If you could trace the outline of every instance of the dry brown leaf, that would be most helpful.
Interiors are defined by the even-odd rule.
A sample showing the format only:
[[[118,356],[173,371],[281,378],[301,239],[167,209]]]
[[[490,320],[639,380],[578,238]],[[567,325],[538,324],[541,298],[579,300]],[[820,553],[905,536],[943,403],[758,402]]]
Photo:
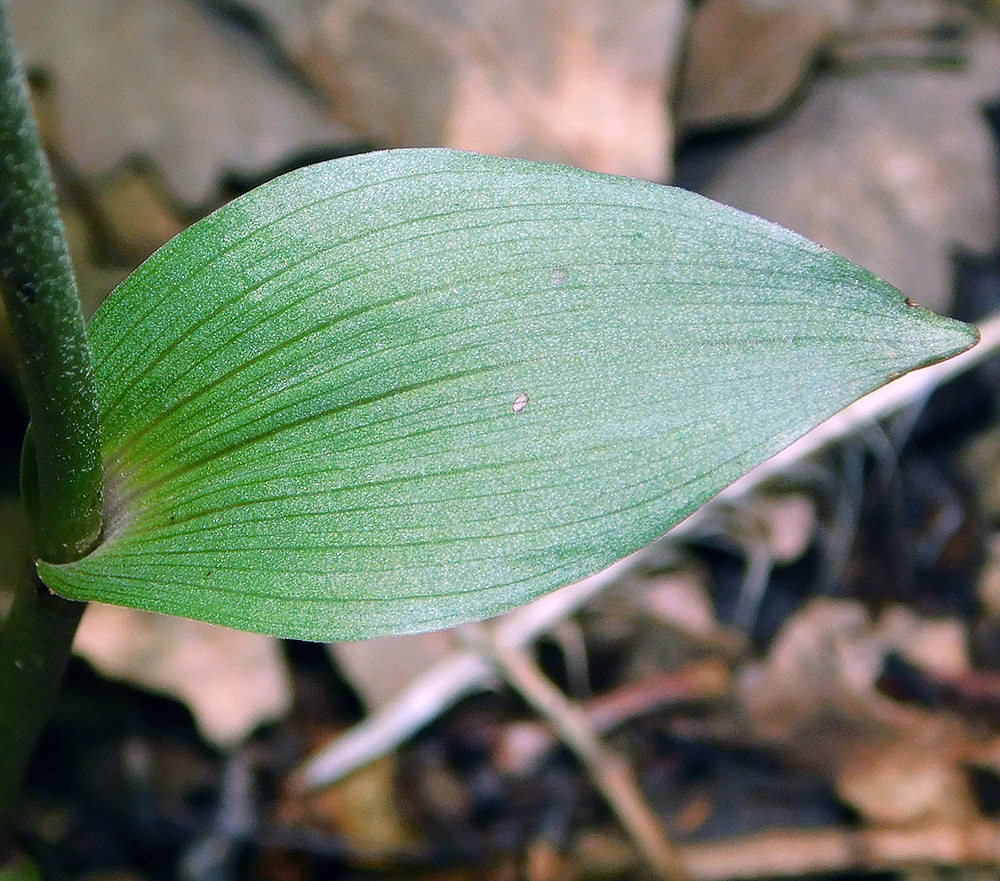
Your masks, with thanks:
[[[490,153],[560,161],[594,169],[659,180],[669,176],[672,139],[667,105],[676,58],[683,33],[686,5],[678,0],[644,0],[622,7],[606,0],[538,4],[527,0],[359,0],[298,3],[246,0],[269,20],[286,48],[307,75],[332,97],[343,119],[363,135],[394,145],[442,145]]]
[[[939,737],[925,739],[917,736],[912,739],[901,739],[891,745],[880,744],[867,748],[858,748],[839,769],[836,777],[837,793],[871,823],[884,826],[909,827],[939,823],[958,823],[972,819],[977,813],[967,773],[961,763],[963,755]]]
[[[744,666],[738,678],[741,701],[755,737],[774,745],[801,751],[805,757],[813,747],[809,740],[829,728],[850,744],[871,734],[888,735],[909,721],[908,711],[875,693],[874,684],[883,663],[883,647],[875,640],[866,610],[858,603],[814,599],[788,620],[762,663]],[[834,760],[844,747],[829,740],[825,745],[826,760]]]
[[[282,822],[332,831],[347,846],[356,861],[373,866],[390,864],[403,852],[411,850],[419,841],[400,813],[400,801],[396,788],[396,764],[394,756],[386,756],[356,771],[335,785],[305,795],[294,794],[279,809]]]
[[[971,816],[976,810],[963,764],[971,739],[956,718],[892,701],[875,687],[888,651],[900,652],[915,662],[961,668],[968,663],[948,622],[926,620],[903,610],[889,610],[877,625],[860,603],[814,599],[786,623],[764,663],[747,666],[740,674],[738,692],[751,740],[779,751],[796,763],[831,776],[841,796],[873,823],[892,824],[950,821]]]
[[[884,71],[846,78],[828,77],[817,84],[805,102],[788,121],[742,148],[704,189],[708,196],[786,225],[875,272],[927,307],[946,311],[951,296],[952,255],[956,245],[979,252],[990,248],[998,236],[998,205],[994,146],[979,112],[980,102],[995,95],[1000,76],[1000,34],[983,33],[969,44],[970,67],[962,72],[933,70]]]
[[[817,519],[816,501],[805,494],[789,493],[785,494],[760,494],[755,505],[755,527],[770,558],[779,565],[787,565],[801,558],[808,549],[815,536]]]
[[[94,182],[91,194],[95,210],[99,213],[103,233],[109,240],[108,244],[123,261],[136,266],[187,226],[187,219],[172,204],[156,173],[143,163],[131,162]]]
[[[877,632],[883,643],[911,663],[932,675],[935,679],[958,679],[970,672],[971,664],[968,649],[968,636],[964,622],[954,618],[931,619],[920,616],[906,606],[894,605],[886,609],[879,618]]]
[[[203,204],[210,198],[221,174],[232,169],[255,174],[302,150],[351,141],[352,135],[323,114],[305,92],[271,66],[264,55],[245,36],[206,16],[195,4],[178,0],[14,0],[9,4],[14,33],[27,64],[47,70],[56,94],[63,138],[62,153],[85,177],[107,172],[132,155],[147,155],[162,171],[173,195],[188,204]]]
[[[814,599],[788,620],[762,663],[746,665],[739,677],[741,701],[756,736],[771,743],[810,754],[812,734],[824,730],[833,735],[821,760],[837,760],[837,754],[861,741],[893,739],[901,732],[926,724],[929,713],[887,698],[875,687],[887,654],[892,651],[938,675],[957,675],[969,668],[964,632],[959,622],[924,619],[905,609],[892,607],[875,623],[863,605],[854,601]]]
[[[205,739],[223,748],[239,743],[260,725],[282,718],[291,707],[291,689],[278,642],[272,638],[218,627],[195,621],[96,603],[87,607],[73,648],[103,674],[183,701],[190,709]]]
[[[961,32],[974,24],[974,15],[968,4],[959,4],[945,0],[907,0],[906,4],[893,0],[868,0],[856,5],[856,14],[828,48],[830,62],[847,70],[869,70],[874,67],[909,66],[923,64],[941,64],[951,66],[961,59]]]
[[[90,318],[110,291],[126,277],[132,267],[108,265],[97,259],[97,244],[92,222],[76,206],[65,206],[61,213],[85,318]]]
[[[858,3],[853,0],[708,0],[699,6],[692,19],[676,106],[678,125],[684,130],[715,128],[760,120],[777,112],[800,87],[820,47],[855,14]]]

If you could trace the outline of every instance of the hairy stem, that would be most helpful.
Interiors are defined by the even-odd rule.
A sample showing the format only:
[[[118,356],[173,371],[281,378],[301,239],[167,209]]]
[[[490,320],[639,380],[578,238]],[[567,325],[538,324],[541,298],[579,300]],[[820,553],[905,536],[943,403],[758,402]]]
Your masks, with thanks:
[[[63,229],[56,205],[54,189],[31,112],[26,82],[16,56],[10,31],[6,4],[0,2],[0,289],[13,328],[21,377],[29,407],[37,455],[39,496],[38,537],[40,557],[55,563],[76,560],[94,547],[100,537],[102,480],[97,403],[90,350]]]
[[[0,641],[0,863],[15,810],[24,776],[35,749],[35,745],[55,702],[70,654],[71,643],[86,604],[66,601],[49,593],[38,581],[32,566],[26,567]]]
[[[27,84],[14,49],[6,0],[0,0],[0,290],[13,330],[17,360],[32,423],[34,457],[26,457],[24,474],[31,489],[37,555],[55,563],[76,560],[92,549],[100,539],[102,478],[97,402],[90,349],[51,178],[31,111]],[[53,596],[39,583],[30,564],[18,587],[13,607],[0,634],[0,851],[5,844],[25,772],[60,685],[83,606]]]

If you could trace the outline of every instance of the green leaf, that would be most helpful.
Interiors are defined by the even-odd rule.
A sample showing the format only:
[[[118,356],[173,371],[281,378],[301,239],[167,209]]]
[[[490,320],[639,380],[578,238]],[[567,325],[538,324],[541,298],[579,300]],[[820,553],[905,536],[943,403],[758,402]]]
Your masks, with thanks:
[[[236,200],[175,238],[115,291],[91,323],[107,470],[106,536],[95,552],[69,565],[38,564],[44,583],[66,597],[118,603],[298,638],[343,639],[440,627],[495,614],[596,570],[655,538],[739,476],[836,411],[899,373],[964,350],[976,340],[975,330],[915,307],[874,276],[789,231],[684,191],[562,167],[437,150],[374,153],[296,171]]]

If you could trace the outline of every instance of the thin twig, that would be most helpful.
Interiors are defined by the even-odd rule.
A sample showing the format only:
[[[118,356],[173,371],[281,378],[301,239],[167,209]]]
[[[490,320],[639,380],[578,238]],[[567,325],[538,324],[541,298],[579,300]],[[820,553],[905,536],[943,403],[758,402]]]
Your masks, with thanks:
[[[688,877],[677,851],[647,802],[630,767],[620,755],[607,748],[600,740],[583,709],[573,703],[545,676],[520,647],[508,644],[484,626],[471,625],[460,630],[470,646],[489,658],[511,686],[555,729],[559,737],[575,754],[648,865],[658,877],[670,881],[687,881]]]
[[[730,692],[731,678],[729,668],[719,660],[706,660],[693,663],[679,670],[652,674],[621,686],[613,691],[575,704],[598,735],[603,735],[637,717],[680,705],[700,704],[721,699]],[[541,722],[529,721],[509,726],[496,745],[496,763],[505,771],[522,775],[530,773],[558,742],[550,727]]]
[[[298,769],[292,784],[308,789],[331,785],[361,767],[387,754],[411,737],[464,696],[494,687],[495,675],[492,665],[474,653],[456,650],[414,681],[405,693],[379,712],[370,716],[334,741]],[[601,572],[545,596],[508,614],[492,625],[507,645],[528,645],[560,621],[571,615],[614,582],[633,564],[634,556],[616,563]]]
[[[450,707],[466,695],[487,689],[494,678],[492,667],[479,655],[467,652],[452,652],[424,673],[402,694],[384,709],[368,716],[334,741],[297,770],[291,781],[292,786],[305,790],[331,785],[354,771],[391,752],[439,716],[444,708]]]
[[[917,828],[893,829],[834,829],[769,832],[705,844],[683,845],[678,848],[691,881],[732,881],[762,878],[798,878],[829,873],[898,871],[916,867],[993,868],[1000,866],[1000,826],[990,820],[958,824],[938,824]],[[635,858],[630,849],[604,840],[597,862],[588,857],[586,852],[592,849],[585,838],[573,862],[581,877],[622,877],[635,869]]]

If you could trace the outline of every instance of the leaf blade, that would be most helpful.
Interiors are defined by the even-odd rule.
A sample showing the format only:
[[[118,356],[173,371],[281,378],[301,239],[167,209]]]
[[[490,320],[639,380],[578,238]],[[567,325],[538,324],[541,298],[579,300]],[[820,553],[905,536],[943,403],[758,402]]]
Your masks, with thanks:
[[[108,535],[96,552],[70,566],[39,566],[46,584],[68,597],[110,601],[301,638],[334,639],[425,629],[494,614],[604,566],[651,540],[754,465],[833,412],[900,372],[964,349],[975,340],[971,329],[910,306],[891,287],[793,233],[679,190],[559,167],[443,151],[393,151],[317,166],[283,177],[220,210],[167,245],[114,293],[92,322],[107,474]]]

